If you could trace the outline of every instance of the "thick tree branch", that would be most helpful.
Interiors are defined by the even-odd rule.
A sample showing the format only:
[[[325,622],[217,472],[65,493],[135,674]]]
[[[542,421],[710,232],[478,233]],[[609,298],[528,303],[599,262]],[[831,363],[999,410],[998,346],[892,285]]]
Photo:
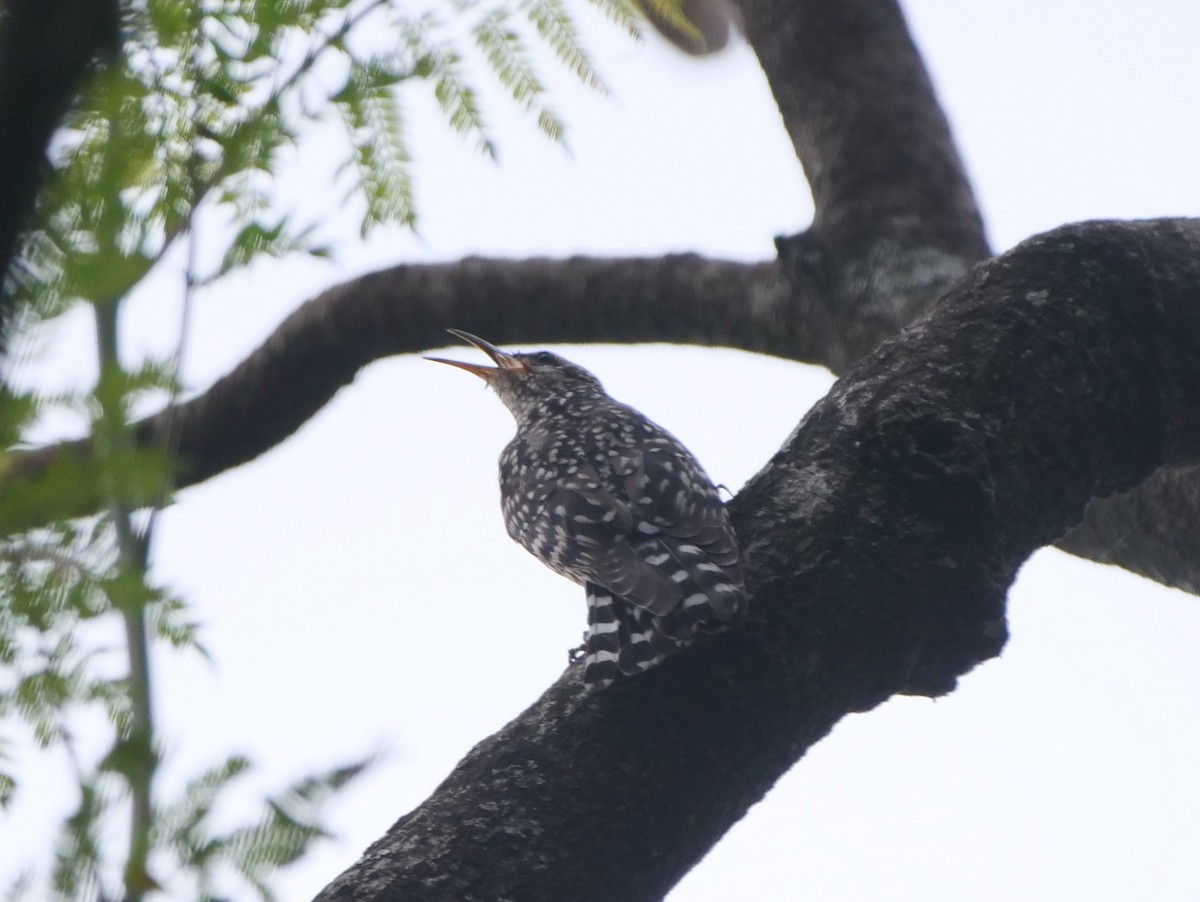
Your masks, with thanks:
[[[413,899],[658,900],[842,715],[871,708],[894,693],[943,694],[965,672],[1003,646],[1005,593],[1023,560],[1081,518],[1089,498],[1129,489],[1165,465],[1188,464],[1200,451],[1200,222],[1158,221],[1074,225],[1032,240],[977,270],[924,318],[855,367],[808,416],[786,445],[731,503],[753,597],[751,622],[610,691],[586,695],[574,666],[537,704],[470,753],[427,802],[406,816],[318,897],[322,902]]]
[[[742,0],[747,35],[761,63],[812,190],[816,213],[809,231],[779,241],[780,255],[798,291],[824,298],[836,323],[826,357],[838,372],[908,323],[976,263],[990,255],[982,222],[946,120],[895,0]]]
[[[989,255],[982,236],[982,223],[949,127],[897,3],[892,0],[742,0],[746,34],[763,68],[811,188],[817,212],[813,226],[841,245],[856,246],[875,242],[882,231],[912,236],[905,244],[928,243],[977,259]]]

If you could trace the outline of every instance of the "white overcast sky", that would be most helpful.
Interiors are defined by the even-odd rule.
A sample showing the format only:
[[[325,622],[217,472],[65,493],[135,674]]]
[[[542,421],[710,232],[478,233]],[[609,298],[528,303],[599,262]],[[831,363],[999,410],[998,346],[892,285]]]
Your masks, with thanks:
[[[499,513],[495,458],[513,430],[506,410],[470,376],[408,357],[374,364],[288,442],[251,464],[181,493],[157,536],[155,575],[191,600],[215,663],[160,652],[157,706],[168,746],[164,791],[231,752],[248,752],[259,766],[244,795],[253,797],[301,774],[380,749],[386,757],[330,814],[337,837],[278,881],[283,899],[308,899],[435,786],[470,746],[521,712],[560,672],[585,623],[582,591],[546,570],[506,538]],[[670,895],[672,902],[728,900],[1190,900],[1199,898],[1200,603],[1124,572],[1043,551],[1027,565],[1010,597],[1010,645],[942,701],[899,699],[841,722]],[[803,229],[812,213],[807,188],[754,57],[743,43],[704,63],[685,59],[652,37],[636,45],[589,10],[583,11],[584,36],[615,96],[605,99],[556,76],[554,103],[569,123],[570,154],[548,143],[493,93],[485,104],[501,146],[501,165],[489,163],[448,132],[423,95],[409,99],[422,223],[420,238],[391,229],[361,243],[319,146],[305,153],[280,186],[338,242],[335,262],[269,261],[199,298],[187,361],[188,387],[202,389],[257,345],[288,312],[329,285],[388,264],[485,255],[649,254],[687,250],[753,261],[771,255],[773,235]],[[1070,220],[1200,214],[1200,6],[1184,0],[978,4],[912,0],[904,6],[950,117],[997,250]],[[645,411],[689,443],[716,480],[736,488],[763,464],[832,378],[818,369],[740,353],[664,347],[589,347],[563,351],[596,372],[614,395]],[[18,748],[28,782],[16,812],[0,821],[0,883],[45,849],[51,824],[72,804],[64,759],[36,762]],[[177,327],[178,270],[138,296],[125,317],[127,351],[168,348]],[[43,360],[23,373],[50,387],[91,379],[86,316],[47,332]]]

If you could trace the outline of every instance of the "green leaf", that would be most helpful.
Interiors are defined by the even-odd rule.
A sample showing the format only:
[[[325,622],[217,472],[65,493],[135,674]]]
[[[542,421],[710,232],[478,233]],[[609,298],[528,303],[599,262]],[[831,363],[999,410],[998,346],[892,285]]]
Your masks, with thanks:
[[[304,778],[291,786],[280,795],[268,801],[268,813],[257,825],[234,832],[228,839],[232,862],[239,872],[254,886],[263,888],[266,874],[301,857],[314,840],[325,838],[329,835],[322,825],[323,810],[330,798],[365,771],[372,763],[369,758]]]
[[[17,787],[17,783],[14,777],[10,774],[4,772],[0,772],[0,810],[4,810],[8,809],[12,802],[16,792]]]
[[[156,595],[147,606],[147,618],[150,629],[153,635],[166,641],[176,648],[187,648],[195,650],[207,659],[211,659],[210,655],[199,639],[201,625],[191,617],[191,609],[182,599],[157,592]]]
[[[682,8],[681,0],[636,0],[644,15],[660,29],[671,34],[681,43],[688,46],[693,52],[702,53],[707,49],[707,41],[702,31],[687,17]]]
[[[202,284],[210,283],[230,272],[245,266],[260,256],[280,257],[294,253],[320,254],[323,250],[312,243],[313,227],[298,231],[293,230],[290,219],[284,217],[270,226],[258,221],[252,221],[242,226],[228,246],[220,264],[214,274],[204,279]]]
[[[92,300],[98,303],[111,303],[123,297],[146,276],[153,262],[150,257],[136,249],[128,254],[116,253],[80,253],[67,271],[68,279],[66,290],[74,295]]]
[[[416,209],[410,171],[411,157],[404,132],[402,113],[391,86],[395,73],[386,65],[369,61],[352,69],[345,86],[338,94],[337,109],[341,112],[354,153],[353,160],[357,175],[357,186],[368,205],[362,225],[364,235],[373,225],[394,222],[415,226]]]
[[[80,799],[77,808],[65,822],[58,840],[52,877],[53,888],[61,899],[92,899],[102,897],[101,863],[103,859],[101,841],[103,830],[103,819],[108,809],[108,801],[100,782],[102,778],[96,774],[84,778],[80,788]]]
[[[444,47],[432,56],[433,70],[430,76],[434,81],[434,95],[440,107],[445,114],[450,127],[461,134],[475,137],[477,149],[494,159],[497,155],[496,145],[488,135],[475,92],[465,81],[462,76],[463,63],[457,51],[448,47]]]
[[[589,0],[590,3],[600,9],[606,17],[623,28],[631,38],[640,39],[642,35],[638,25],[640,17],[640,12],[634,0]]]
[[[606,96],[610,91],[599,75],[583,48],[574,24],[560,0],[523,0],[522,6],[528,19],[565,66],[584,84]]]

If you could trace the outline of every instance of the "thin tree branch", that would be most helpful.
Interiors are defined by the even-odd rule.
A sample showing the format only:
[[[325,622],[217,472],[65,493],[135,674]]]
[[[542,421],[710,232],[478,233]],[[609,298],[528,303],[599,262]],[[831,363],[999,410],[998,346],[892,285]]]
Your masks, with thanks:
[[[750,622],[609,691],[588,694],[574,665],[535,705],[468,755],[426,802],[403,818],[317,897],[320,902],[400,900],[649,900],[661,898],[798,758],[846,713],[870,709],[897,692],[940,696],[976,664],[998,653],[1005,640],[1005,593],[1022,561],[1080,517],[1089,498],[1131,487],[1162,466],[1196,461],[1200,445],[1200,223],[1190,221],[1082,224],[1033,239],[975,272],[926,318],[859,364],[808,416],[789,442],[731,503],[753,599]]]

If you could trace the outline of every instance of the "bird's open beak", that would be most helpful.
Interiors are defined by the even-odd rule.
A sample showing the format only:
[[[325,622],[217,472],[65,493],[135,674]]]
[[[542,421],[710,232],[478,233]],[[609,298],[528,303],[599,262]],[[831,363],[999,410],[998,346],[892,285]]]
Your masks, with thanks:
[[[528,369],[525,363],[506,353],[478,336],[456,329],[446,329],[450,333],[475,346],[486,353],[496,365],[490,366],[469,363],[436,357],[427,357],[424,359],[457,367],[487,380],[501,370],[523,372]]]

